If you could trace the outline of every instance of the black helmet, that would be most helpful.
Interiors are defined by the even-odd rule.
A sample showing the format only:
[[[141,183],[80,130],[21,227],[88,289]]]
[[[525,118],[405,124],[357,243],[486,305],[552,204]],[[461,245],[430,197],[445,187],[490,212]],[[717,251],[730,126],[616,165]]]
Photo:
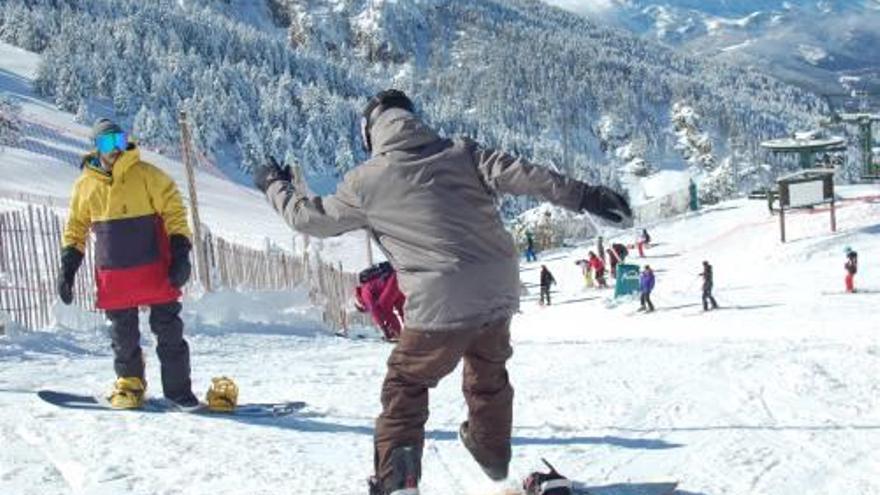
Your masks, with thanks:
[[[361,126],[363,146],[368,152],[372,151],[372,145],[370,135],[372,123],[371,119],[374,113],[378,116],[384,111],[391,108],[401,108],[410,112],[414,112],[414,105],[404,92],[394,89],[389,89],[381,92],[372,97],[366,105],[362,114]],[[380,110],[376,113],[377,108]]]

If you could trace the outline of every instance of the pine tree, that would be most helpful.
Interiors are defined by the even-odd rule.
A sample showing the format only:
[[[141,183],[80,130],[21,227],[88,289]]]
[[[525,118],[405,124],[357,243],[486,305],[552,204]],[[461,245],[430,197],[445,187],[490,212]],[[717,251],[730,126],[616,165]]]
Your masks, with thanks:
[[[17,102],[4,95],[0,95],[0,146],[17,146],[20,141],[22,133],[22,123],[20,117],[21,109]]]

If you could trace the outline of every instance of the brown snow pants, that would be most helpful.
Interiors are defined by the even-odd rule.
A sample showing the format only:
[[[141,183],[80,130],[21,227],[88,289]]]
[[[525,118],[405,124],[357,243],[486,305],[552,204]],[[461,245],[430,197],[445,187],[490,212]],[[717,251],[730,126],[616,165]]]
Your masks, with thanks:
[[[428,389],[436,386],[441,378],[451,373],[462,359],[464,360],[462,390],[468,407],[469,435],[479,447],[481,454],[493,457],[480,461],[507,464],[511,455],[510,440],[511,436],[513,391],[506,369],[506,362],[511,356],[509,318],[473,329],[431,332],[405,328],[398,343],[388,359],[388,368],[381,392],[382,412],[376,421],[375,438],[375,474],[382,483],[392,474],[391,453],[396,447],[413,446],[421,454],[424,442],[424,426],[429,416]]]

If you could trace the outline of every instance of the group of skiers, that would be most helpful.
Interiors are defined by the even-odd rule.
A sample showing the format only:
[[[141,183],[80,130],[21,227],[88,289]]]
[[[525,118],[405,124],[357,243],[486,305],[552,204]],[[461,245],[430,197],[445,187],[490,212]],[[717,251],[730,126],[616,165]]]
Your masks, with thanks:
[[[579,260],[574,262],[581,267],[585,282],[587,287],[608,288],[605,278],[605,261],[590,250],[587,260]],[[639,274],[639,294],[640,304],[639,311],[652,312],[656,309],[650,297],[657,281],[653,270],[649,265],[645,265]],[[702,289],[702,300],[704,312],[719,307],[712,293],[714,282],[713,269],[709,261],[702,261],[702,270],[699,275],[703,278]],[[542,306],[551,304],[551,286],[556,284],[556,280],[546,266],[542,264],[540,274],[540,302]],[[623,245],[616,244],[612,246],[620,246],[621,250],[609,249],[609,255],[612,260],[612,266],[616,268],[615,260],[626,259],[626,249]],[[855,256],[853,252],[852,261],[847,261],[847,270],[855,271]],[[847,288],[851,287],[851,275],[847,275]],[[603,240],[600,236],[596,242],[601,246]],[[616,278],[616,274],[613,269],[612,276]]]
[[[444,139],[420,119],[411,100],[401,91],[388,90],[371,97],[361,116],[361,138],[370,159],[346,174],[333,195],[318,197],[294,186],[290,168],[270,158],[254,172],[254,182],[285,221],[296,231],[323,239],[363,228],[369,231],[389,261],[362,271],[355,296],[359,310],[368,312],[387,339],[397,341],[388,360],[374,436],[374,474],[370,483],[370,495],[417,495],[429,404],[428,391],[464,361],[463,391],[469,410],[459,429],[460,440],[489,478],[506,479],[511,455],[513,392],[505,365],[511,356],[510,323],[519,306],[519,255],[495,205],[501,194],[528,195],[621,226],[631,223],[632,213],[624,196],[605,186],[584,183],[498,150],[486,148],[466,138]],[[142,408],[147,387],[138,321],[138,307],[150,306],[150,329],[156,334],[163,395],[182,407],[200,407],[200,402],[192,391],[189,346],[183,336],[180,297],[192,271],[189,256],[192,244],[186,209],[174,181],[158,168],[142,160],[138,148],[117,123],[102,118],[91,128],[95,150],[83,158],[81,175],[74,185],[64,237],[57,291],[64,304],[72,303],[75,276],[83,260],[88,232],[93,231],[98,308],[106,311],[117,379],[108,400],[114,408]],[[584,263],[600,287],[605,286],[605,256],[612,274],[629,253],[621,243],[605,250],[600,237],[597,250]],[[207,406],[221,410],[233,408],[238,390],[230,386],[209,389]],[[651,311],[654,274],[647,265],[640,278],[642,306]],[[549,305],[553,274],[541,267],[541,300]],[[704,299],[714,306],[711,266],[704,262]],[[854,252],[847,264],[849,289],[857,264]],[[527,260],[535,261],[534,239],[528,238]],[[651,239],[645,230],[638,246],[641,255]]]
[[[581,267],[587,287],[607,288],[607,283],[605,279],[605,261],[590,250],[587,258],[574,262]],[[639,275],[639,294],[640,304],[639,311],[651,312],[655,310],[651,297],[656,281],[654,272],[649,265],[645,265]],[[702,271],[698,274],[702,279],[702,304],[704,312],[720,308],[713,295],[714,279],[713,268],[709,261],[703,260],[702,265]],[[851,247],[847,246],[844,251],[846,258],[844,268],[846,273],[845,280],[845,292],[850,293],[856,292],[854,279],[858,269],[858,255]],[[540,305],[551,305],[551,286],[556,284],[555,278],[546,266],[542,264],[540,275]],[[616,270],[617,264],[626,258],[626,247],[620,244],[614,244],[608,251],[612,269],[611,274],[612,278],[616,278]],[[646,246],[650,241],[647,231],[643,231]],[[601,236],[596,240],[601,252],[603,240]]]

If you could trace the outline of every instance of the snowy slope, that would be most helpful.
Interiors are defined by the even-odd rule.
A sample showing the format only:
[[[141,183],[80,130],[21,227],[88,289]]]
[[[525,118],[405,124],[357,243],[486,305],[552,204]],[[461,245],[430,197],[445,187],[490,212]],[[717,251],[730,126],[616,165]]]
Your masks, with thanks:
[[[789,245],[776,243],[776,224],[760,202],[737,201],[651,229],[657,243],[646,260],[658,271],[657,314],[635,316],[633,301],[609,306],[607,293],[583,289],[574,262],[586,249],[547,253],[543,258],[560,282],[553,307],[539,308],[530,294],[512,328],[516,352],[509,371],[516,388],[513,473],[525,473],[538,467],[538,456],[547,456],[572,477],[595,485],[672,478],[682,480],[681,494],[873,494],[879,491],[880,357],[876,322],[869,319],[880,294],[822,295],[842,288],[842,246],[848,243],[863,254],[859,286],[880,291],[880,273],[872,260],[880,245],[880,189],[847,189],[839,214],[840,232],[830,237],[825,213],[792,216]],[[217,295],[217,299],[187,305],[196,390],[207,388],[209,377],[223,373],[239,380],[242,401],[304,400],[310,405],[301,415],[277,420],[245,420],[174,415],[62,411],[39,401],[32,392],[45,387],[102,392],[112,381],[111,359],[104,331],[47,329],[44,333],[0,339],[0,493],[259,493],[364,493],[363,477],[370,473],[372,420],[379,410],[378,395],[389,346],[374,340],[346,340],[320,335],[296,297],[270,298]],[[455,430],[465,414],[457,377],[450,377],[433,394],[422,489],[427,494],[485,494],[490,486],[455,439]],[[696,273],[704,257],[715,264],[720,312],[701,314]],[[159,383],[155,355],[148,351],[148,382]],[[521,267],[524,282],[535,283],[537,263]]]

